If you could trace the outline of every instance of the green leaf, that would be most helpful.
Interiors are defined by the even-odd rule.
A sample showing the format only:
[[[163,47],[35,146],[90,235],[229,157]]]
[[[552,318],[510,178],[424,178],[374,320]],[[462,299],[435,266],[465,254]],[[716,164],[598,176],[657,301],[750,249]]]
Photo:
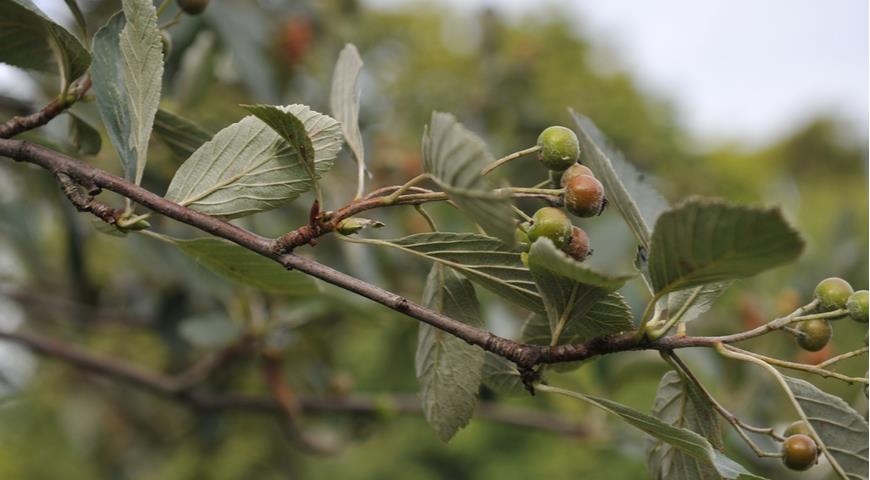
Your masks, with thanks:
[[[83,13],[75,0],[64,0],[67,6],[74,18],[82,34],[86,37],[87,35],[87,24]]]
[[[473,415],[477,402],[477,396],[482,377],[485,351],[441,330],[426,324],[420,324],[415,365],[417,377],[421,384],[421,397],[424,416],[443,441],[449,441],[457,431],[467,425]],[[449,268],[435,263],[429,274],[423,296],[423,305],[467,324],[477,327],[483,327],[479,306],[473,287],[470,282]]]
[[[151,0],[122,0],[123,13],[116,14],[97,33],[94,39],[94,63],[92,69],[92,78],[98,107],[112,142],[119,154],[126,179],[140,184],[147,159],[148,144],[160,99],[163,69],[163,56],[160,30],[157,25],[156,11]]]
[[[208,314],[184,319],[179,326],[179,334],[188,342],[195,347],[208,348],[217,348],[225,346],[240,337],[243,329],[236,323],[232,321],[224,315],[220,314]]]
[[[176,246],[184,253],[206,268],[233,281],[271,293],[298,296],[308,296],[320,293],[320,289],[312,279],[299,272],[292,272],[285,269],[277,263],[231,242],[215,237],[204,237],[192,239],[179,239],[152,233],[150,235]]]
[[[509,246],[513,245],[515,241],[514,233],[515,225],[510,198],[494,191],[486,178],[480,175],[480,171],[494,160],[481,139],[458,123],[452,115],[433,111],[429,125],[423,135],[423,155],[424,171],[432,176],[433,180],[445,191],[453,202],[488,234],[497,238]]]
[[[344,137],[356,160],[358,168],[358,189],[356,196],[361,196],[364,186],[364,179],[366,170],[365,157],[365,151],[358,121],[360,105],[359,78],[363,63],[355,45],[348,43],[342,50],[336,63],[333,75],[330,97],[330,103],[331,113],[341,125]]]
[[[213,134],[190,121],[160,108],[157,112],[154,123],[154,132],[169,148],[175,155],[182,159],[186,159],[192,155],[196,150],[211,139]]]
[[[395,248],[450,267],[460,272],[473,282],[486,288],[519,306],[534,311],[543,311],[544,306],[529,270],[523,266],[518,253],[509,249],[497,239],[479,234],[440,232],[417,234],[393,240],[378,241],[374,243]]]
[[[653,416],[674,427],[688,429],[704,437],[717,448],[722,449],[722,434],[717,414],[712,405],[693,383],[686,381],[677,371],[669,371],[662,378],[658,388],[652,411]],[[691,480],[696,479],[721,479],[714,465],[706,461],[696,459],[673,447],[666,442],[650,439],[647,443],[647,465],[652,478],[659,479]]]
[[[803,249],[803,242],[799,235],[786,221],[778,209],[758,208],[733,205],[721,201],[692,198],[665,212],[658,218],[653,235],[649,258],[649,272],[653,287],[657,294],[685,289],[700,285],[751,276],[791,261],[798,257]]]
[[[483,384],[492,390],[500,394],[512,396],[528,395],[528,391],[524,387],[520,374],[514,363],[490,352],[486,352],[483,370]]]
[[[590,316],[592,309],[609,294],[612,289],[583,283],[574,278],[589,279],[611,287],[622,284],[609,277],[592,271],[576,262],[575,265],[566,264],[567,260],[554,255],[555,248],[549,239],[538,239],[531,248],[528,262],[532,275],[543,300],[551,335],[550,345],[558,344],[564,333],[569,329],[579,342],[600,336],[615,334],[633,328],[631,312],[628,308],[621,308],[624,304],[618,295],[609,298],[619,300],[602,315]],[[564,272],[574,277],[563,276]]]
[[[819,438],[824,444],[836,463],[840,465],[849,478],[868,479],[868,422],[845,402],[840,398],[822,391],[807,381],[783,376],[789,387]]]
[[[673,292],[668,295],[667,304],[669,318],[679,317],[679,323],[685,323],[695,319],[708,310],[712,305],[732,283],[731,281],[725,281],[723,282],[711,283]]]
[[[166,193],[166,198],[200,212],[224,218],[235,218],[275,208],[310,190],[314,185],[299,153],[262,121],[251,115],[225,128],[194,152],[175,174]],[[342,143],[339,125],[332,118],[313,111],[303,105],[290,105],[285,109],[302,121],[313,145],[315,168],[318,178],[331,168]]]
[[[50,73],[59,72],[64,86],[84,74],[91,62],[91,55],[76,37],[48,17],[30,0],[0,0],[0,61],[17,67]]]
[[[585,342],[598,336],[618,333],[632,328],[633,326],[630,308],[619,293],[612,292],[596,301],[581,317],[572,320],[567,323],[555,341],[556,345],[579,343]],[[550,345],[553,340],[549,321],[546,315],[534,314],[529,317],[523,325],[522,336],[524,342],[537,345]]]
[[[601,272],[590,266],[573,259],[556,247],[551,240],[541,237],[531,247],[529,253],[529,264],[534,263],[536,267],[543,268],[556,275],[587,285],[601,288],[611,291],[618,290],[630,279],[635,277],[637,273],[611,274]]]
[[[241,105],[271,128],[296,151],[306,172],[315,188],[318,178],[314,162],[314,147],[302,121],[289,111],[287,107],[281,107],[266,105]]]
[[[649,251],[651,240],[651,227],[659,216],[668,206],[666,201],[645,179],[644,175],[638,172],[621,154],[607,147],[607,143],[592,121],[571,110],[571,114],[577,127],[578,138],[585,163],[603,184],[609,202],[617,208],[639,243],[645,250]]]
[[[705,438],[690,430],[673,426],[655,417],[647,415],[632,408],[607,399],[593,396],[549,386],[538,386],[540,391],[550,391],[582,400],[619,417],[629,424],[645,432],[654,438],[667,444],[715,469],[723,479],[758,479],[763,478],[751,474],[738,464],[716,451],[710,443]]]
[[[71,142],[78,153],[85,155],[96,155],[101,150],[101,140],[100,133],[89,123],[70,111],[66,111],[70,118],[69,129],[69,134]]]

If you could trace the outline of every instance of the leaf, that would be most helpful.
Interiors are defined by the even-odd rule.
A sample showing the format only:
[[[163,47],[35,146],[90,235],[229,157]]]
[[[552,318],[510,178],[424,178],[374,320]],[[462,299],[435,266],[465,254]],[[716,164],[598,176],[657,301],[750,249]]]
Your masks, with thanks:
[[[732,283],[731,281],[725,281],[723,282],[711,283],[690,288],[674,292],[668,295],[667,306],[669,314],[669,318],[679,317],[679,323],[685,323],[695,319],[708,310],[712,305]]]
[[[217,348],[228,345],[234,340],[238,338],[242,332],[242,328],[224,315],[220,314],[210,314],[188,318],[182,321],[179,326],[179,334],[192,345],[201,348]]]
[[[284,107],[265,105],[241,105],[271,128],[296,151],[306,172],[312,184],[316,187],[318,176],[316,172],[314,161],[314,147],[302,121]]]
[[[607,147],[605,140],[592,121],[572,110],[571,114],[577,127],[578,137],[584,157],[584,162],[595,174],[604,186],[609,201],[617,208],[641,246],[649,252],[651,240],[650,228],[655,222],[657,218],[668,206],[667,201],[644,180],[644,176],[640,173],[619,153]]]
[[[723,449],[722,434],[717,414],[712,405],[693,383],[686,381],[677,371],[669,371],[662,378],[658,388],[652,411],[653,416],[674,427],[688,429],[704,437],[716,448]],[[662,441],[650,440],[647,444],[647,466],[652,477],[656,479],[721,479],[714,465],[706,461],[696,459]]]
[[[618,284],[604,275],[592,273],[582,265],[565,265],[560,258],[553,254],[554,247],[549,239],[536,240],[530,251],[528,263],[533,277],[542,298],[551,332],[550,345],[558,344],[563,333],[569,329],[581,341],[600,336],[614,334],[633,328],[631,313],[629,309],[614,305],[605,315],[593,317],[587,316],[593,307],[608,295],[611,289],[582,283],[574,279],[561,275],[554,270],[571,274],[578,278],[589,279],[611,286]],[[621,301],[621,297],[617,296],[613,297]]]
[[[556,340],[556,345],[579,343],[585,342],[598,336],[612,334],[627,330],[633,327],[630,308],[619,293],[613,292],[596,301],[581,317],[567,323],[560,335]],[[535,314],[527,319],[523,326],[522,337],[525,343],[540,345],[550,345],[553,340],[549,321],[545,315]],[[561,364],[553,364],[557,366]]]
[[[656,439],[667,443],[673,447],[709,466],[714,467],[721,477],[727,479],[758,479],[763,478],[751,474],[738,464],[716,451],[708,441],[696,433],[684,428],[680,428],[670,425],[655,417],[647,415],[634,409],[607,399],[547,386],[538,386],[539,390],[555,392],[585,401],[603,410],[618,416],[629,424],[645,432]]]
[[[169,148],[175,155],[182,159],[186,159],[190,156],[201,146],[212,138],[212,133],[211,133],[190,121],[165,110],[159,109],[156,114],[154,125],[154,132]]]
[[[17,67],[51,73],[59,71],[64,87],[85,73],[91,62],[91,55],[78,39],[65,29],[51,20],[31,0],[0,0],[0,63],[6,63]]]
[[[850,478],[868,479],[868,422],[845,402],[840,398],[822,391],[813,385],[803,380],[783,376],[795,398],[806,415],[811,425],[835,461]]]
[[[289,145],[273,130],[253,115],[223,129],[193,153],[179,168],[169,186],[166,198],[203,213],[224,218],[235,218],[275,208],[297,197],[313,187],[311,179],[297,151]],[[340,128],[334,119],[311,110],[307,106],[294,104],[284,108],[302,121],[313,145],[316,175],[320,177],[331,168],[341,145]]]
[[[87,35],[87,24],[83,13],[75,0],[64,0],[67,6],[74,18],[82,34],[86,37]]]
[[[803,249],[803,242],[798,233],[787,223],[778,209],[765,209],[733,205],[721,201],[692,198],[663,213],[656,223],[649,256],[649,272],[653,288],[659,296],[663,293],[716,282],[751,276],[773,267],[792,261],[799,256]]]
[[[421,397],[424,416],[443,441],[449,441],[457,431],[467,425],[473,415],[477,402],[477,396],[482,377],[485,351],[441,330],[426,324],[420,324],[415,363],[416,375],[421,384]],[[435,264],[429,274],[423,296],[424,305],[459,321],[477,327],[483,327],[479,306],[473,287],[470,282],[449,268]]]
[[[528,391],[524,387],[520,374],[514,363],[490,352],[486,352],[483,370],[483,382],[487,387],[496,392],[505,395],[515,396],[522,395],[528,395]]]
[[[176,246],[184,253],[206,268],[233,281],[251,286],[267,292],[301,297],[320,293],[316,283],[302,273],[288,271],[275,262],[228,241],[214,237],[203,237],[192,239],[179,239],[152,233],[152,236]]]
[[[100,133],[89,123],[70,111],[66,111],[70,118],[69,129],[69,134],[71,142],[78,153],[85,155],[96,155],[101,150],[101,140]]]
[[[153,3],[149,0],[122,0],[123,12],[115,15],[97,33],[94,39],[94,63],[92,69],[92,76],[98,108],[108,131],[110,139],[118,152],[124,169],[125,178],[139,184],[145,168],[149,140],[160,99],[163,68],[163,58],[161,36]]]
[[[544,268],[554,274],[586,285],[598,287],[611,291],[617,290],[623,286],[627,280],[635,277],[636,273],[618,274],[610,274],[601,272],[590,266],[575,260],[557,248],[550,239],[542,237],[531,246],[529,253],[529,264],[534,263],[537,267]]]
[[[534,311],[543,311],[544,306],[529,270],[523,266],[519,253],[511,250],[497,239],[485,235],[465,233],[436,232],[417,234],[393,240],[377,241],[376,244],[392,247],[450,267],[460,272],[473,282],[486,288],[519,306]]]
[[[348,43],[342,50],[336,63],[333,75],[330,97],[330,107],[333,117],[340,123],[344,137],[356,160],[358,168],[358,189],[355,197],[360,197],[363,191],[366,168],[365,159],[365,151],[358,121],[360,105],[360,98],[359,77],[363,66],[363,62],[355,45]]]
[[[487,179],[480,175],[480,171],[494,160],[481,139],[458,123],[452,115],[433,111],[429,125],[423,135],[423,156],[424,170],[448,195],[451,200],[489,235],[496,237],[509,246],[515,243],[513,215],[510,198],[493,191]]]

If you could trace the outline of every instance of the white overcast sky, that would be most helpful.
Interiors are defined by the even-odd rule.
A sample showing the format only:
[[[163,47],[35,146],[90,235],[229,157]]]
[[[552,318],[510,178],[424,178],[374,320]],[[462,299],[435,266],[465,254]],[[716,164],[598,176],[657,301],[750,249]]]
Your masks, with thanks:
[[[598,45],[616,53],[624,67],[635,75],[645,89],[672,101],[676,106],[684,126],[703,139],[742,139],[756,142],[768,140],[791,130],[819,112],[833,112],[845,119],[861,136],[867,136],[868,126],[868,0],[606,0],[547,1],[527,0],[440,0],[456,9],[478,9],[483,6],[490,6],[515,18],[524,12],[562,9]],[[366,4],[389,8],[409,3],[401,0],[366,0]]]

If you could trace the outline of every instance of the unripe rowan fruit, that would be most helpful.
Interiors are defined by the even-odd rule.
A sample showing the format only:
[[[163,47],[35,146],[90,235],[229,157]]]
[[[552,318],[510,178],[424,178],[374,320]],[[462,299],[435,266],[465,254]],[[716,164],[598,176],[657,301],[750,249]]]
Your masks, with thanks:
[[[848,299],[846,304],[850,317],[855,320],[862,323],[868,323],[868,290],[861,290],[853,293]]]
[[[520,256],[521,261],[524,266],[527,267],[529,266],[528,260],[529,256],[527,252],[522,252]]]
[[[797,420],[788,426],[783,433],[783,437],[788,437],[799,434],[810,436],[810,432],[805,422],[801,420]]]
[[[570,238],[563,248],[564,252],[574,259],[580,262],[584,261],[591,254],[589,239],[585,231],[580,228],[575,226],[572,229]]]
[[[783,462],[789,469],[801,471],[807,470],[816,463],[818,455],[818,448],[815,442],[809,436],[800,434],[789,436],[782,444]]]
[[[538,238],[545,237],[551,239],[557,248],[562,248],[568,240],[571,233],[572,224],[566,215],[559,209],[552,207],[545,207],[538,210],[533,216],[532,224],[527,233],[530,243],[534,243]]]
[[[582,175],[586,175],[594,177],[593,172],[587,167],[578,163],[575,163],[570,167],[562,173],[559,185],[559,187],[563,187],[573,178]]]
[[[815,289],[815,296],[819,301],[821,307],[825,310],[832,310],[845,308],[847,300],[853,292],[851,285],[843,279],[835,277],[831,277],[823,280],[819,283]]]
[[[598,215],[602,212],[605,205],[605,198],[603,185],[594,177],[587,175],[581,175],[571,179],[566,183],[565,188],[564,200],[566,209],[574,215],[581,217],[590,217]]]
[[[177,0],[177,4],[181,10],[190,15],[197,15],[202,13],[207,7],[209,3],[209,0]]]
[[[815,319],[804,321],[799,323],[798,327],[798,331],[804,335],[797,335],[797,342],[802,349],[813,352],[823,349],[828,343],[832,336],[833,330],[829,322],[823,319]]]
[[[568,168],[578,160],[580,155],[579,144],[577,137],[572,130],[559,126],[552,126],[545,129],[539,136],[536,144],[541,147],[539,154],[539,159],[544,166],[551,170],[558,171],[562,171]]]

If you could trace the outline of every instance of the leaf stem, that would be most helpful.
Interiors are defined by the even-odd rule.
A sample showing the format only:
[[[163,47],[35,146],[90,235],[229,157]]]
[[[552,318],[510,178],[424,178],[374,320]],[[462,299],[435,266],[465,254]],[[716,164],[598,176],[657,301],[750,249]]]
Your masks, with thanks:
[[[488,165],[483,169],[481,170],[480,175],[485,176],[500,167],[509,162],[522,157],[526,155],[534,153],[540,150],[540,146],[537,145],[515,152],[503,157]]]
[[[727,345],[723,347],[730,351],[735,352],[754,357],[771,365],[774,365],[789,369],[803,371],[817,375],[826,378],[832,378],[840,380],[850,384],[859,383],[868,384],[868,379],[857,377],[851,377],[813,365],[806,364],[787,361],[744,350],[733,346]]]
[[[748,354],[744,351],[719,343],[714,348],[719,354],[726,357],[756,364],[769,372],[775,379],[788,398],[793,407],[811,434],[812,438],[828,460],[832,468],[842,480],[848,480],[848,476],[843,469],[829,451],[826,445],[820,438],[818,434],[789,387],[782,374],[764,360]]]
[[[390,205],[394,203],[402,194],[410,188],[421,182],[430,178],[430,175],[427,173],[423,173],[411,179],[401,186],[395,191],[388,196],[384,197],[383,202],[384,205]]]
[[[683,361],[672,351],[661,354],[669,363],[682,373],[684,378],[692,382],[703,395],[706,399],[721,416],[732,425],[734,429],[754,452],[759,457],[781,457],[781,453],[773,452],[766,452],[755,443],[748,435],[746,431],[767,435],[778,441],[782,441],[785,439],[774,432],[773,427],[756,427],[748,425],[741,420],[719,403],[700,381]]]

